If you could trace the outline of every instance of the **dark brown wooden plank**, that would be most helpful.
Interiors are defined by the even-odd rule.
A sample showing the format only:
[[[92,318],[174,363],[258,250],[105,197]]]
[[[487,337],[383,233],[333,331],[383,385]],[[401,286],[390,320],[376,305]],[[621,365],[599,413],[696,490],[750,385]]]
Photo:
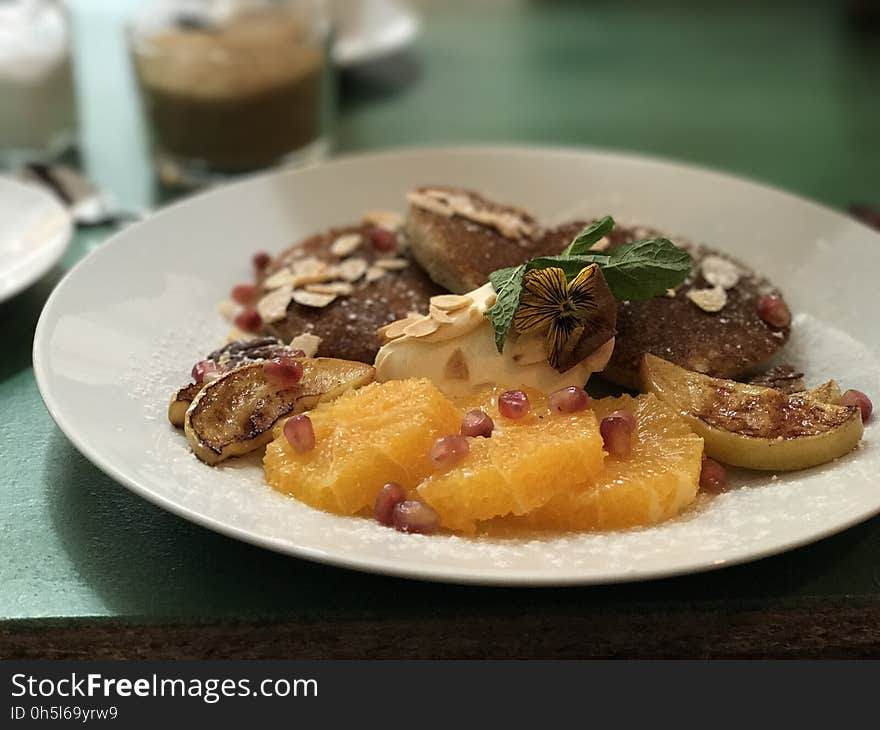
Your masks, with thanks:
[[[725,658],[880,658],[880,602],[857,600],[833,603],[816,600],[809,605],[753,606],[735,610],[715,606],[710,608],[587,610],[577,614],[543,615],[507,613],[476,616],[439,616],[434,619],[370,618],[249,623],[132,625],[112,620],[85,620],[73,622],[8,622],[0,631],[0,657],[7,659],[59,658],[92,659],[253,659],[257,658],[342,659],[438,659]]]

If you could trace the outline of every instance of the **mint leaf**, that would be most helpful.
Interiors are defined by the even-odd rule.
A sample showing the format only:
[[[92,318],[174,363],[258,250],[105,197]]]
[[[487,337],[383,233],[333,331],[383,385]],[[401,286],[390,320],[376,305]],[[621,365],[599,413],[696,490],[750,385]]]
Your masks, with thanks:
[[[562,251],[562,256],[574,256],[588,253],[591,246],[612,231],[615,225],[613,218],[609,216],[605,216],[583,229],[567,247]]]
[[[523,278],[526,271],[526,264],[498,270],[490,274],[489,279],[496,293],[496,303],[486,311],[486,315],[491,319],[495,334],[495,342],[499,353],[503,352],[504,343],[513,323],[514,316],[518,308],[523,286]]]
[[[489,275],[489,279],[497,295],[496,303],[485,313],[492,320],[497,350],[501,353],[520,302],[525,274],[532,270],[553,267],[561,268],[570,281],[587,265],[596,264],[600,267],[611,292],[617,300],[643,301],[664,294],[668,289],[678,287],[691,271],[694,264],[690,255],[664,238],[638,241],[603,252],[589,251],[589,247],[613,229],[614,220],[606,216],[583,230],[559,256],[547,256],[535,258],[522,265],[498,270]]]
[[[667,289],[674,288],[681,284],[691,271],[694,263],[688,252],[672,244],[668,239],[659,238],[634,242],[608,251],[606,261],[595,261],[602,269],[609,287],[616,298],[621,300],[642,301],[664,294]]]

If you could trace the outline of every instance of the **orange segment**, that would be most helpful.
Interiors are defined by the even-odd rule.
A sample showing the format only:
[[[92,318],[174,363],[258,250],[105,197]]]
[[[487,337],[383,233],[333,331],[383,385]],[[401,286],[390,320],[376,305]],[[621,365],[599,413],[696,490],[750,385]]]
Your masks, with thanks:
[[[523,515],[544,504],[556,494],[572,488],[600,472],[604,456],[596,418],[592,411],[568,415],[550,414],[545,399],[532,394],[532,409],[527,417],[513,421],[499,416],[495,402],[495,393],[483,405],[494,419],[496,427],[491,437],[470,439],[470,453],[466,459],[445,473],[430,475],[418,488],[418,496],[439,512],[442,526],[455,531],[474,532],[479,522],[503,515]]]
[[[703,449],[703,439],[694,434],[684,420],[651,394],[637,397],[606,398],[595,402],[596,417],[600,419],[617,409],[631,410],[638,420],[631,453],[624,459],[606,458],[605,467],[597,477],[583,482],[577,487],[558,493],[546,504],[523,519],[520,524],[542,529],[567,530],[606,530],[653,524],[675,516],[693,501],[698,491]]]
[[[433,470],[429,457],[430,446],[441,436],[459,431],[462,413],[426,378],[372,384],[345,394],[333,402],[320,405],[308,414],[315,430],[316,447],[307,453],[298,453],[290,447],[283,435],[283,422],[276,427],[275,438],[267,448],[264,460],[265,477],[272,487],[320,509],[345,514],[353,514],[372,509],[377,495],[386,482],[395,481],[409,491]]]

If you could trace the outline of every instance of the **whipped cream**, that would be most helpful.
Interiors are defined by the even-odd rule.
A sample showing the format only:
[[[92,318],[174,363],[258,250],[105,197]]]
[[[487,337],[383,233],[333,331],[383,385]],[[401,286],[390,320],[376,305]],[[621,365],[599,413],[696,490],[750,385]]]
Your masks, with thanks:
[[[431,299],[431,314],[423,317],[414,315],[388,326],[381,331],[389,340],[379,351],[375,360],[376,380],[383,381],[420,377],[429,378],[443,393],[454,397],[468,395],[486,387],[496,385],[511,389],[528,388],[547,393],[569,386],[583,386],[593,373],[603,370],[613,350],[614,338],[610,339],[586,358],[562,374],[548,364],[543,335],[509,336],[502,354],[496,349],[493,326],[484,313],[495,302],[495,293],[490,283],[462,297],[442,296]]]

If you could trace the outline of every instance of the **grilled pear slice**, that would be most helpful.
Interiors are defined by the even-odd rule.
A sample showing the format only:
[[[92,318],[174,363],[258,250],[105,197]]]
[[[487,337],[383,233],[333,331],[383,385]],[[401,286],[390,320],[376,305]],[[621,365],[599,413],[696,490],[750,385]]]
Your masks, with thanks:
[[[280,390],[265,377],[263,362],[251,363],[231,370],[202,388],[187,410],[184,419],[184,431],[194,453],[203,462],[212,465],[231,457],[243,455],[264,446],[272,439],[272,428],[278,419],[308,410],[320,402],[334,399],[348,390],[370,383],[374,379],[375,369],[363,363],[329,358],[303,358],[303,378],[296,386]]]
[[[689,371],[653,355],[644,355],[641,367],[642,390],[653,393],[684,416],[696,433],[703,437],[706,454],[726,464],[754,469],[776,471],[798,470],[825,463],[844,455],[856,447],[862,437],[863,427],[859,408],[832,403],[839,389],[833,381],[811,392],[788,394],[769,388],[720,379]]]
[[[244,364],[263,361],[278,357],[295,356],[295,350],[273,336],[260,337],[241,339],[230,342],[206,356],[205,360],[213,361],[220,373],[227,372]],[[204,383],[191,383],[176,391],[169,404],[168,417],[171,424],[177,428],[183,428],[186,411],[203,387]]]
[[[195,383],[192,383],[179,389],[173,397],[169,405],[168,412],[168,417],[171,424],[177,428],[183,428],[187,410],[195,398],[202,389],[204,385]]]

